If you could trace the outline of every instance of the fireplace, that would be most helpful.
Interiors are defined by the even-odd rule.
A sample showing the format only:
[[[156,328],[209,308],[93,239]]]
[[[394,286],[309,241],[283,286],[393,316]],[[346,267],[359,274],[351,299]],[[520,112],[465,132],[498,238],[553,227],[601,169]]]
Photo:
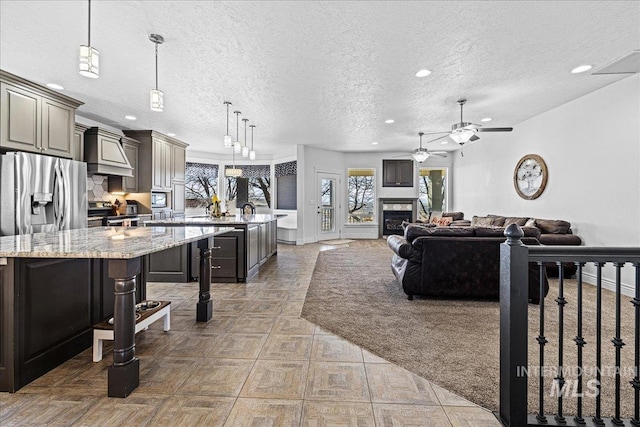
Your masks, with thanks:
[[[402,221],[413,222],[417,212],[417,203],[416,199],[380,199],[379,203],[380,209],[380,236],[395,235],[403,235]]]

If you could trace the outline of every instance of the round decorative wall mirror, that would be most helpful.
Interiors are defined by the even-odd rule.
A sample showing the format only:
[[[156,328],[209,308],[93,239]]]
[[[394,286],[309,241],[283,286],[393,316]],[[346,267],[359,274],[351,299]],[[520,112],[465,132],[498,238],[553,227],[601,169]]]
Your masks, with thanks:
[[[521,198],[528,200],[532,200],[538,198],[543,192],[546,186],[548,177],[548,172],[546,164],[540,156],[535,154],[527,154],[520,159],[515,168],[514,173],[514,184],[516,191]]]

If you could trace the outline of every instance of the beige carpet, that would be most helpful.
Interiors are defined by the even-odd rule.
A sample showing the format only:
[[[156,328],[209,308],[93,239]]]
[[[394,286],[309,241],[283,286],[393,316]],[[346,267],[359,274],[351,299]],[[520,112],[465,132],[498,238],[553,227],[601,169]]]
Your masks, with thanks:
[[[368,350],[491,410],[498,409],[499,371],[499,303],[487,301],[424,299],[409,301],[390,270],[391,251],[384,240],[358,241],[348,247],[319,253],[302,312],[304,318]],[[626,344],[623,349],[622,417],[632,417],[633,393],[629,382],[633,376],[633,308],[628,297],[622,297],[623,317],[622,338]],[[576,366],[576,346],[573,340],[576,331],[575,280],[565,281],[565,298],[569,301],[565,308],[565,366]],[[595,287],[586,285],[584,307],[585,366],[595,366]],[[553,282],[547,299],[545,334],[549,341],[545,355],[545,363],[550,366],[557,365],[557,305],[554,301],[558,294],[557,282]],[[614,352],[611,340],[614,336],[614,293],[605,290],[603,300],[603,365],[614,366]],[[538,364],[537,344],[538,306],[530,304],[529,361],[531,367]],[[609,372],[603,372],[603,416],[613,415],[613,392],[614,376]],[[557,398],[550,397],[553,374],[545,379],[545,413],[556,411]],[[529,412],[537,412],[537,378],[532,378],[529,390]],[[564,398],[564,414],[575,414],[575,398]],[[585,397],[585,414],[594,414],[594,398]]]

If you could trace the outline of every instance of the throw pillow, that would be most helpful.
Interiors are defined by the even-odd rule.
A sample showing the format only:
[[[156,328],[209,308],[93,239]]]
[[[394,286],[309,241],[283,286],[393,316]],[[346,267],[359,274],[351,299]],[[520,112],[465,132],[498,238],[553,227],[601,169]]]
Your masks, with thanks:
[[[453,221],[451,217],[446,217],[444,216],[439,219],[438,224],[440,226],[449,226]]]
[[[471,222],[471,226],[482,226],[486,227],[487,226],[491,226],[493,223],[493,218],[487,217],[483,217],[473,216]]]
[[[463,220],[464,218],[464,213],[462,212],[443,212],[442,215],[442,217],[451,217],[454,221],[459,220]]]
[[[536,219],[536,226],[540,229],[543,234],[567,234],[569,231],[571,225],[568,221],[558,220]]]
[[[524,226],[527,227],[536,227],[536,223],[535,218],[530,218],[525,224]]]
[[[503,216],[491,214],[488,214],[487,217],[492,218],[493,221],[491,225],[498,226],[504,226],[505,217]]]
[[[438,225],[441,218],[437,216],[432,216],[430,222],[430,224],[434,224]]]
[[[521,227],[525,225],[527,221],[527,218],[517,217],[506,217],[503,225],[506,229],[510,224],[514,223]]]

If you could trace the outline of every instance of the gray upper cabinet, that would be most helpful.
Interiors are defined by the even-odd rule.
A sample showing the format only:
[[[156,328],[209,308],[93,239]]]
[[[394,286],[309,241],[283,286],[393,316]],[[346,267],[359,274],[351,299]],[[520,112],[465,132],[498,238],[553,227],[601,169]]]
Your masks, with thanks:
[[[139,150],[140,142],[131,138],[125,137],[121,138],[122,147],[129,162],[133,170],[133,177],[123,177],[123,191],[130,193],[134,193],[138,192],[138,176]]]
[[[383,160],[383,187],[413,187],[413,160]]]
[[[1,129],[0,136],[0,148],[7,150],[18,150],[69,158],[76,158],[74,138],[75,110],[83,103],[4,71],[0,69],[0,119]]]
[[[73,160],[80,161],[84,161],[84,133],[89,127],[82,124],[76,123],[74,128],[73,151]]]
[[[138,154],[138,192],[144,192],[155,191],[171,193],[175,190],[174,181],[184,184],[185,152],[187,144],[158,132],[150,130],[124,130],[123,132],[127,137],[132,138],[140,142]],[[176,190],[181,192],[184,197],[184,185]],[[172,200],[174,204],[177,198],[173,196]]]

